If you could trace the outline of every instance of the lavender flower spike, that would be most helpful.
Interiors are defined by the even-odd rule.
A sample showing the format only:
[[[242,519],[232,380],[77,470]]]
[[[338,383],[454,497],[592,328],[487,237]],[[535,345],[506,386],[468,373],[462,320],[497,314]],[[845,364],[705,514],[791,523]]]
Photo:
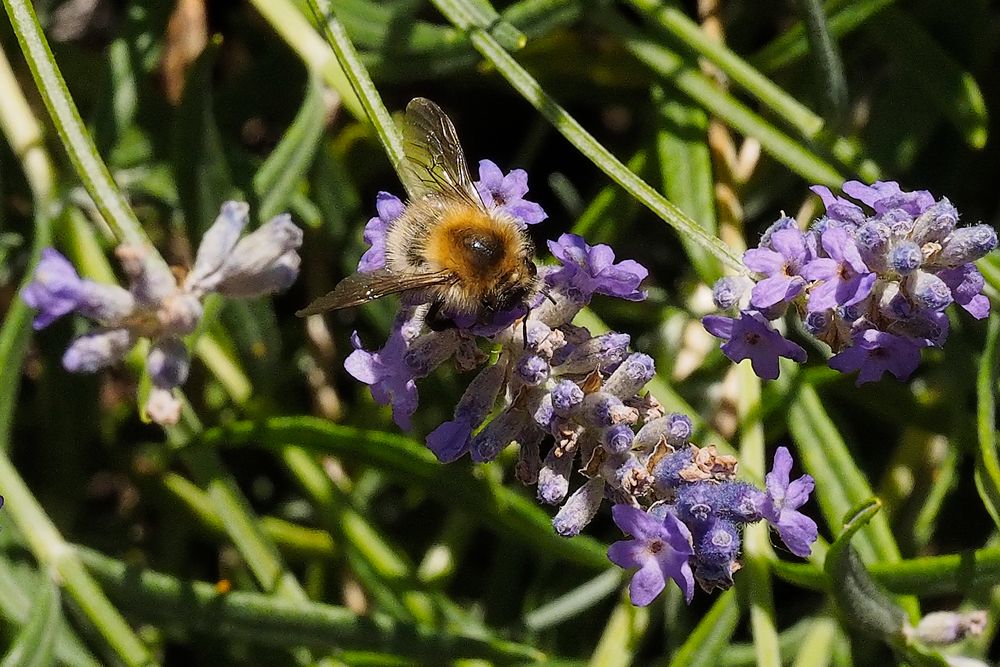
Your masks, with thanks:
[[[782,540],[792,553],[801,557],[810,556],[812,545],[818,537],[817,524],[811,519],[797,510],[805,504],[815,484],[812,476],[804,475],[794,481],[790,481],[792,458],[787,448],[779,447],[775,453],[772,470],[766,476],[766,495],[761,505],[761,515],[777,529]]]
[[[668,578],[673,579],[683,592],[687,601],[691,601],[694,589],[694,577],[688,558],[693,554],[690,531],[676,516],[668,513],[665,518],[660,519],[635,507],[619,504],[612,507],[612,515],[615,522],[622,531],[632,536],[631,540],[616,542],[609,547],[608,554],[610,560],[622,568],[638,568],[632,579],[629,590],[632,603],[638,606],[647,606],[664,590]]]
[[[371,247],[364,253],[357,267],[359,272],[369,273],[384,267],[386,260],[386,239],[389,226],[402,215],[405,205],[398,197],[386,192],[379,192],[376,199],[376,205],[377,215],[369,220],[364,229],[363,238]]]

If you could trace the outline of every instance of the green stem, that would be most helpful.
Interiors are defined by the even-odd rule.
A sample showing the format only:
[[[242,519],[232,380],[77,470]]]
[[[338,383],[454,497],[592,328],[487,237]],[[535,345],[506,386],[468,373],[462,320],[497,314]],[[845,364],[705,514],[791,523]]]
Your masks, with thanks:
[[[382,614],[377,613],[362,617],[342,607],[310,602],[294,604],[265,595],[236,591],[221,595],[209,582],[183,581],[162,573],[130,566],[85,547],[77,547],[77,552],[88,567],[120,604],[141,620],[184,627],[205,634],[213,639],[223,637],[279,646],[309,645],[390,653],[436,664],[462,657],[476,657],[503,663],[538,660],[543,656],[532,647],[497,639],[487,639],[448,632],[423,632],[412,626],[398,623]]]
[[[31,3],[26,0],[3,0],[6,10],[46,107],[74,167],[105,221],[122,243],[148,244],[146,237],[133,213],[112,178],[84,124],[55,61]]]
[[[0,383],[0,487],[6,499],[5,510],[24,535],[37,560],[52,570],[53,574],[95,628],[103,641],[121,662],[130,665],[149,664],[153,661],[145,646],[103,594],[77,558],[18,473],[8,456],[12,423],[21,376],[18,370],[22,365],[30,335],[30,310],[21,298],[15,297],[0,330],[0,362],[6,370]],[[0,52],[0,126],[13,150],[22,160],[25,175],[35,199],[35,232],[32,261],[22,283],[21,288],[31,280],[41,249],[51,242],[50,223],[53,212],[54,172],[41,139],[41,129],[15,79],[5,56]]]
[[[490,34],[465,19],[470,11],[467,0],[432,0],[437,9],[457,26],[468,33],[470,40],[478,52],[496,68],[499,73],[575,147],[605,173],[681,234],[690,238],[718,258],[725,265],[739,273],[747,272],[737,253],[719,239],[705,232],[701,227],[632,172],[579,124],[574,118],[543,90],[539,84]]]
[[[362,105],[394,167],[398,172],[404,156],[402,139],[370,76],[361,61],[342,24],[331,11],[329,0],[307,0],[318,22],[323,28],[325,36],[354,91],[360,99]]]
[[[773,591],[768,562],[774,558],[769,539],[769,529],[764,521],[745,527],[744,585],[739,588],[747,603],[753,640],[756,649],[758,666],[781,667],[781,660],[775,616]],[[761,422],[761,382],[748,364],[739,364],[735,370],[739,374],[740,386],[737,408],[740,421],[740,462],[743,469],[756,478],[763,478],[765,467],[765,446],[763,426]]]
[[[94,580],[85,569],[71,546],[67,544],[17,472],[6,453],[0,453],[0,485],[6,500],[4,509],[25,536],[32,551],[41,564],[51,569],[75,603],[94,626],[108,647],[126,665],[145,665],[155,663],[142,641],[134,634],[126,621],[104,595]]]
[[[806,35],[818,70],[822,77],[820,88],[827,113],[827,118],[835,122],[843,117],[848,101],[847,85],[843,65],[837,45],[830,32],[825,12],[821,0],[796,0],[806,28]]]

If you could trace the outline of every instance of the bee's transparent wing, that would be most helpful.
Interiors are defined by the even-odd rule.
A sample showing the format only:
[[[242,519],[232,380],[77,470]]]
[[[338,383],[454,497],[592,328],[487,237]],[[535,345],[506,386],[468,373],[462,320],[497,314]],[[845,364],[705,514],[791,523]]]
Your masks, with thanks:
[[[426,98],[415,98],[407,105],[403,133],[405,158],[400,166],[401,178],[410,198],[414,200],[434,194],[458,197],[463,201],[479,208],[485,208],[475,187],[453,124],[440,107]]]
[[[453,281],[455,277],[449,272],[442,272],[415,274],[401,274],[382,269],[369,273],[357,273],[349,276],[343,280],[330,292],[314,301],[305,308],[295,312],[300,317],[360,305],[387,295],[422,288],[445,284]]]

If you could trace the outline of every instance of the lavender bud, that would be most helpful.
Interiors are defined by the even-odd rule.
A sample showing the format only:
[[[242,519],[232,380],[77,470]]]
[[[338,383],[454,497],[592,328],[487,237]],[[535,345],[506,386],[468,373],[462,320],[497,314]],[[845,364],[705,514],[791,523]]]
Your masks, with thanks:
[[[647,423],[641,428],[636,436],[635,444],[638,448],[647,449],[654,447],[658,442],[662,440],[672,447],[678,448],[686,445],[693,432],[693,426],[691,421],[685,414],[673,413]]]
[[[910,235],[914,225],[914,221],[912,215],[904,209],[894,208],[886,211],[881,217],[881,221],[887,224],[893,235],[897,237],[904,237]]]
[[[797,223],[795,219],[788,216],[783,215],[766,229],[762,234],[759,245],[761,247],[770,246],[771,238],[774,233],[784,229],[797,228]]]
[[[638,418],[638,411],[625,405],[618,397],[601,391],[586,396],[582,404],[583,415],[590,424],[600,427],[607,427],[619,424],[634,424]]]
[[[545,503],[554,505],[560,503],[565,497],[568,491],[569,479],[572,470],[575,454],[556,455],[557,449],[553,448],[546,457],[538,475],[537,496],[539,500]]]
[[[738,528],[732,523],[724,519],[716,519],[709,524],[703,532],[696,537],[694,547],[696,560],[711,565],[725,565],[734,562],[740,553],[741,543]]]
[[[455,408],[455,418],[467,418],[474,426],[479,425],[486,417],[492,409],[503,384],[506,373],[506,364],[501,362],[490,366],[485,367],[469,384]]]
[[[193,295],[180,292],[176,292],[162,301],[157,312],[157,316],[161,334],[170,335],[187,335],[195,330],[203,314],[203,308],[200,300]]]
[[[935,261],[945,266],[956,266],[977,260],[989,253],[997,247],[997,233],[990,225],[980,224],[957,229],[949,235]]]
[[[652,379],[655,373],[654,362],[650,356],[640,353],[633,353],[620,365],[604,383],[602,391],[625,399],[633,396]]]
[[[458,344],[458,338],[455,329],[443,332],[430,332],[419,336],[412,341],[404,356],[404,362],[413,373],[414,377],[424,377],[454,354]]]
[[[719,502],[718,493],[718,485],[712,482],[697,482],[680,486],[677,490],[676,510],[680,519],[686,524],[695,523],[702,523],[717,515]]]
[[[865,264],[875,271],[883,270],[886,266],[885,256],[892,234],[888,225],[878,220],[869,220],[860,226],[855,235],[855,242]]]
[[[216,290],[228,296],[247,297],[268,294],[287,288],[298,274],[299,258],[296,251],[302,245],[303,231],[293,223],[289,215],[283,214],[272,219],[238,242],[229,258],[218,271],[219,278]]]
[[[132,245],[122,245],[117,247],[115,253],[129,278],[131,291],[137,301],[149,305],[157,305],[178,290],[176,279],[159,254],[144,246]]]
[[[146,360],[147,369],[155,387],[170,388],[180,386],[187,380],[190,364],[190,359],[188,351],[183,342],[179,338],[170,337],[159,340],[151,347]]]
[[[63,355],[62,364],[70,372],[92,373],[120,361],[135,343],[132,332],[123,328],[114,328],[87,333],[73,340]]]
[[[666,455],[657,463],[653,470],[654,483],[657,491],[664,495],[675,489],[685,481],[681,475],[682,471],[693,463],[693,450],[689,446],[677,451]]]
[[[589,480],[572,494],[553,519],[553,526],[557,533],[564,537],[570,537],[578,535],[582,530],[594,517],[604,496],[605,481],[599,476]]]
[[[154,386],[151,391],[145,407],[146,413],[153,422],[164,426],[177,424],[179,420],[182,406],[180,400],[173,395],[173,390]]]
[[[555,417],[555,412],[553,406],[553,399],[551,393],[546,393],[539,401],[532,415],[535,422],[544,429],[547,430]]]
[[[601,436],[601,441],[605,449],[614,454],[619,454],[628,451],[631,447],[634,436],[632,429],[628,425],[620,424],[604,430]]]
[[[560,365],[560,371],[565,374],[580,373],[589,373],[596,369],[604,370],[618,365],[627,356],[630,337],[626,334],[612,332],[586,341],[578,345]]]
[[[195,263],[185,282],[186,288],[193,293],[200,294],[213,289],[219,280],[218,271],[231,256],[239,237],[249,220],[249,204],[242,202],[228,201],[222,204],[219,215],[203,236],[197,252]]]
[[[936,275],[920,271],[907,280],[907,286],[915,304],[919,309],[934,312],[941,311],[953,301],[953,296],[949,287]]]
[[[977,636],[982,634],[986,627],[988,619],[986,611],[981,610],[962,613],[946,611],[930,613],[923,617],[917,627],[909,629],[908,634],[923,643],[937,646],[950,645],[963,640],[969,636]]]
[[[544,359],[537,355],[533,354],[528,354],[521,357],[517,365],[516,369],[518,376],[525,385],[532,386],[536,386],[547,380],[550,370],[549,365]]]
[[[611,485],[627,497],[645,495],[652,483],[652,479],[645,465],[632,454],[610,457],[602,467],[601,474]]]
[[[807,314],[804,320],[804,325],[807,332],[816,337],[821,337],[832,323],[832,312],[828,310],[824,311],[814,311]]]
[[[924,258],[920,245],[913,241],[907,240],[903,240],[893,246],[889,253],[888,260],[889,267],[893,270],[902,275],[908,275],[919,268]]]
[[[915,242],[921,245],[930,242],[939,242],[944,239],[954,230],[959,216],[957,211],[947,198],[942,198],[918,216],[914,222],[911,237]]]
[[[509,409],[492,420],[486,427],[473,437],[470,451],[473,462],[479,462],[492,461],[507,446],[518,439],[528,425],[528,415],[520,410]]]
[[[104,324],[116,324],[126,317],[132,314],[136,306],[135,300],[131,292],[117,285],[98,283],[87,280],[82,280],[79,287],[80,299],[77,310],[80,314]]]
[[[551,395],[552,407],[556,413],[565,416],[574,408],[584,400],[584,391],[575,383],[568,380],[562,380],[552,390]]]
[[[717,280],[712,289],[712,298],[717,308],[721,310],[727,310],[737,306],[742,298],[753,284],[753,282],[743,276],[727,276]]]
[[[764,493],[747,482],[733,480],[723,482],[718,485],[718,510],[720,515],[737,523],[749,523],[761,519],[760,506],[764,499]]]

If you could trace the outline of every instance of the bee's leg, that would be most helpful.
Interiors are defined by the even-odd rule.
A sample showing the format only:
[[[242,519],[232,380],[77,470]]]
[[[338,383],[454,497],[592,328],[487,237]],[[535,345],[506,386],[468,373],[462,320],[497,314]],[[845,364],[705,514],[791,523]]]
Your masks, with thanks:
[[[455,327],[455,324],[451,318],[444,316],[441,312],[443,301],[436,300],[432,302],[425,318],[425,322],[432,331],[443,331]]]

